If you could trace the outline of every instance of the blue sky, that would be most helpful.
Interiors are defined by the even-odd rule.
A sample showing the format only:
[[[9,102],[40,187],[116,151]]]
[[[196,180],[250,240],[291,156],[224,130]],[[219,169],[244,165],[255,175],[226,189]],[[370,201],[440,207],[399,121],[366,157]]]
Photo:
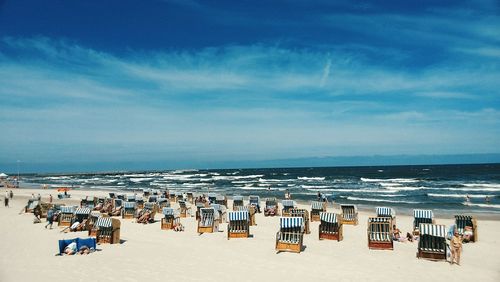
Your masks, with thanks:
[[[191,0],[49,1],[0,0],[0,166],[2,170],[14,170],[17,159],[33,170],[41,170],[49,163],[54,170],[63,170],[71,163],[84,163],[77,169],[92,170],[96,163],[114,163],[113,169],[128,169],[134,164],[154,163],[157,169],[178,167],[205,167],[225,162],[240,163],[277,159],[342,156],[464,154],[500,153],[500,28],[499,5],[497,1],[317,1],[200,1]]]

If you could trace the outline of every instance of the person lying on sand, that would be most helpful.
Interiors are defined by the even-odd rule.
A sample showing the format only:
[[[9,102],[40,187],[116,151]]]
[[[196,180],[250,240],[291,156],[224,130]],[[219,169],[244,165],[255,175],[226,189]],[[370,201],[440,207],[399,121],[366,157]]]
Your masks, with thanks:
[[[141,223],[145,224],[148,223],[150,215],[151,215],[151,212],[147,211],[146,211],[137,219],[137,223]]]
[[[72,255],[76,253],[77,251],[77,245],[76,241],[74,241],[67,245],[65,249],[64,248],[64,253],[67,255]]]

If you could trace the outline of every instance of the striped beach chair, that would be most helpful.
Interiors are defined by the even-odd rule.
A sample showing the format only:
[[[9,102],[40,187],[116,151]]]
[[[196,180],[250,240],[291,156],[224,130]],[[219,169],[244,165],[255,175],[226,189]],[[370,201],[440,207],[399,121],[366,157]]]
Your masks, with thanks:
[[[198,224],[197,231],[199,234],[208,233],[212,233],[217,231],[217,225],[216,225],[218,218],[218,212],[214,211],[216,210],[212,208],[201,208],[200,211],[200,219],[198,220]]]
[[[122,218],[125,219],[132,219],[135,217],[136,209],[136,203],[134,202],[124,202],[123,205],[122,214]]]
[[[58,226],[65,227],[71,226],[71,224],[73,220],[75,209],[75,207],[73,206],[61,206],[60,209],[61,209],[60,212]]]
[[[320,212],[319,238],[320,240],[324,239],[329,240],[335,240],[339,241],[343,240],[343,226],[342,221],[338,218],[337,214],[329,212]]]
[[[179,207],[179,211],[181,219],[182,218],[186,218],[188,214],[190,214],[191,207],[187,207],[187,205],[185,201],[181,200],[178,201]]]
[[[282,205],[283,207],[282,212],[282,216],[290,216],[289,210],[295,208],[296,208],[296,202],[293,200],[282,200]]]
[[[120,243],[120,227],[121,223],[119,219],[112,218],[108,217],[99,217],[94,225],[94,228],[97,229],[96,236],[96,240],[98,244],[108,243],[109,244],[115,244]]]
[[[294,208],[289,210],[291,218],[292,217],[302,217],[304,221],[304,232],[305,234],[309,234],[311,233],[309,223],[310,222],[309,213],[306,209],[300,209]]]
[[[250,229],[249,219],[249,215],[248,211],[229,211],[228,214],[228,223],[227,236],[228,240],[231,238],[247,238],[250,236],[249,227]]]
[[[202,202],[196,202],[195,205],[197,210],[196,211],[196,220],[199,220],[200,218],[200,212],[201,208],[204,208],[208,206],[204,203]]]
[[[215,203],[221,205],[222,205],[227,208],[227,197],[222,195],[217,195],[216,198]]]
[[[313,201],[312,203],[311,201],[311,220],[312,222],[316,221],[320,221],[320,213],[322,212],[326,212],[326,202]]]
[[[85,221],[84,228],[86,230],[88,230],[90,226],[89,222],[90,218],[91,209],[89,208],[76,208],[74,214],[73,222],[79,221],[77,222],[84,223]]]
[[[419,229],[419,227],[421,223],[432,224],[434,223],[432,210],[427,210],[415,209],[413,212],[414,217],[413,226],[413,234],[417,236],[420,234]]]
[[[241,206],[237,207],[237,211],[247,211],[249,214],[249,225],[252,226],[258,225],[256,224],[255,213],[256,215],[256,210],[254,206],[249,205],[247,206]]]
[[[180,217],[176,214],[174,209],[169,207],[166,207],[162,209],[162,213],[165,217],[161,219],[161,229],[164,230],[168,230],[173,229],[179,222],[180,224]]]
[[[282,251],[286,251],[300,253],[303,248],[303,233],[304,229],[302,217],[280,217],[280,229],[276,235],[276,240],[275,249],[278,253]]]
[[[446,255],[447,245],[445,237],[446,235],[446,229],[445,225],[440,225],[425,223],[419,223],[420,238],[418,243],[418,247],[417,258],[424,258],[432,260],[446,260]]]
[[[376,207],[376,216],[379,217],[388,217],[394,220],[396,216],[394,209],[387,207]]]
[[[342,223],[344,224],[353,225],[357,225],[358,223],[358,214],[356,205],[341,205],[342,215]]]
[[[477,242],[478,238],[477,222],[476,220],[473,216],[463,215],[455,215],[455,227],[458,232],[462,236],[468,232],[472,233],[469,240],[471,242]],[[465,230],[468,229],[470,230]]]
[[[279,215],[279,207],[276,198],[267,198],[265,202],[264,212],[264,216],[272,216]]]
[[[237,211],[239,206],[244,206],[243,200],[243,196],[237,195],[238,196],[233,196],[233,211]]]
[[[194,194],[192,192],[188,192],[186,193],[187,199],[187,201],[192,204],[194,203]]]
[[[157,202],[159,210],[160,210],[166,207],[170,207],[170,202],[168,198],[160,197],[158,197],[157,200]]]
[[[369,249],[378,249],[393,250],[394,246],[393,247],[392,232],[392,217],[368,217],[368,226],[367,230],[368,240],[368,245]]]
[[[136,196],[135,200],[136,204],[136,206],[138,209],[142,209],[144,206],[144,200],[142,196]]]
[[[260,213],[261,211],[260,198],[259,196],[251,195],[249,197],[249,205],[251,205],[255,207],[257,212]]]

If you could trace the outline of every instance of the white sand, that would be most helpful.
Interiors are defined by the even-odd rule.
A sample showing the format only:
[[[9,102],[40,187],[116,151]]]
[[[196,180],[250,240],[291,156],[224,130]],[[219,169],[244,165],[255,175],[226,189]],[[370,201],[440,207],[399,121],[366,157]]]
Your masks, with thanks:
[[[44,224],[32,224],[33,214],[18,214],[32,193],[41,193],[44,198],[51,192],[57,203],[57,191],[14,189],[15,196],[10,208],[0,207],[0,239],[0,282],[19,281],[128,281],[279,281],[284,278],[288,281],[457,281],[500,281],[500,243],[499,238],[500,220],[479,220],[479,243],[464,244],[461,267],[443,262],[435,262],[416,258],[417,243],[395,243],[394,251],[381,251],[369,250],[367,246],[366,223],[369,213],[360,213],[358,226],[344,226],[344,241],[318,240],[318,222],[311,222],[311,234],[305,235],[304,243],[306,250],[299,254],[285,252],[276,254],[274,247],[279,217],[266,217],[257,213],[257,225],[250,228],[253,238],[228,240],[225,232],[197,235],[195,217],[181,219],[186,228],[185,232],[161,231],[159,222],[147,225],[138,224],[130,220],[121,220],[121,239],[126,241],[122,244],[97,246],[100,251],[87,256],[54,256],[58,251],[58,239],[88,236],[86,232],[60,233],[56,223],[53,230],[44,229]],[[397,214],[398,227],[405,233],[412,228],[412,215]],[[72,191],[72,203],[78,202],[82,196],[108,193],[92,191]],[[451,213],[446,219],[437,218],[437,223],[449,225],[453,222]],[[221,230],[226,231],[226,224],[221,224]],[[329,210],[338,212],[332,206]],[[5,192],[2,188],[2,200]],[[162,215],[157,215],[158,221]]]

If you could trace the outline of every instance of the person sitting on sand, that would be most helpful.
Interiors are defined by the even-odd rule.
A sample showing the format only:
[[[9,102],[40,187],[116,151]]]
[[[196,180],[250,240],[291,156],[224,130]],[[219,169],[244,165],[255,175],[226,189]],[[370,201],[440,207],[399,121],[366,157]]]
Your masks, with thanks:
[[[72,242],[65,247],[64,252],[67,255],[72,255],[76,253],[77,251],[77,245],[76,241],[74,241]]]
[[[401,236],[401,231],[395,226],[397,225],[393,225],[393,240],[395,241],[399,241],[399,240]]]
[[[180,223],[179,223],[175,225],[174,226],[173,230],[177,232],[185,231],[184,230],[184,226]]]
[[[408,242],[413,242],[413,240],[414,240],[412,235],[409,231],[408,233],[407,231],[406,238]]]
[[[468,242],[472,239],[473,235],[473,230],[471,226],[465,226],[463,234],[463,242]]]

